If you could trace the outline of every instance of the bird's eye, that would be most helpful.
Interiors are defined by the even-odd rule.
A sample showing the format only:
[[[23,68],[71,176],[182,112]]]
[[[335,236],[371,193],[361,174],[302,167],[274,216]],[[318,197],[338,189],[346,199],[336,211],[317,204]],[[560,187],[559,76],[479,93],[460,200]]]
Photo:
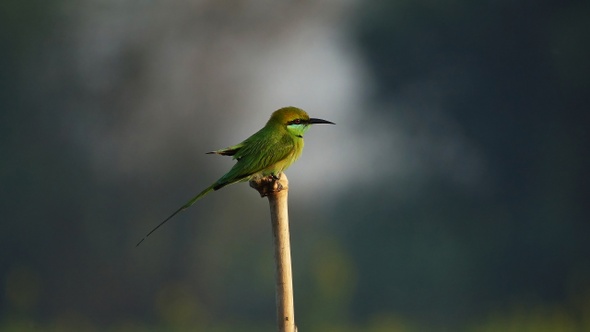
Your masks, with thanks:
[[[300,119],[296,119],[292,122],[295,124],[300,124],[301,122],[301,120]]]

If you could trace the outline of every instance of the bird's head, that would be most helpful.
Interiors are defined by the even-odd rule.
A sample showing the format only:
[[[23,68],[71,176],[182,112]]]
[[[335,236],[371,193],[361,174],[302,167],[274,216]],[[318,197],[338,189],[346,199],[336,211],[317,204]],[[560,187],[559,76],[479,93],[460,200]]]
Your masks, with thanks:
[[[289,132],[298,137],[303,137],[303,134],[308,130],[310,125],[315,124],[334,124],[334,123],[326,120],[315,118],[310,118],[306,112],[301,109],[294,107],[284,107],[274,112],[268,122],[277,125],[285,126]]]

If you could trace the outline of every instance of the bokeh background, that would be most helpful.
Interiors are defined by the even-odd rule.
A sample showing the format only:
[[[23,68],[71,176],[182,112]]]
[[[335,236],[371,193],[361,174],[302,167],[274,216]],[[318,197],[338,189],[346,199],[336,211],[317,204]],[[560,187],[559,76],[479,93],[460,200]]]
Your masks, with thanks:
[[[235,144],[261,128],[273,110],[288,104],[304,108],[313,116],[335,121],[338,126],[317,126],[308,131],[303,157],[288,170],[297,322],[300,331],[590,331],[590,217],[589,208],[590,3],[586,1],[465,0],[321,1],[259,1],[3,0],[0,11],[0,331],[274,331],[275,325],[273,253],[267,202],[245,183],[222,189],[181,214],[136,249],[135,243],[162,219],[233,166],[230,158],[204,155],[207,151]]]

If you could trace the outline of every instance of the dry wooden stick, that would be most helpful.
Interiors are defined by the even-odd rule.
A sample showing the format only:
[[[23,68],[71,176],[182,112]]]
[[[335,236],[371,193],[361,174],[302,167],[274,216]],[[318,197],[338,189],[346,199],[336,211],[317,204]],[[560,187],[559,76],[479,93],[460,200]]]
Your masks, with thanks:
[[[270,207],[272,228],[275,251],[275,269],[277,314],[278,332],[296,332],[294,313],[294,304],[290,244],[290,240],[288,218],[288,180],[285,174],[282,173],[278,179],[270,177],[255,179],[250,181],[250,186],[257,190],[262,197],[268,197]]]

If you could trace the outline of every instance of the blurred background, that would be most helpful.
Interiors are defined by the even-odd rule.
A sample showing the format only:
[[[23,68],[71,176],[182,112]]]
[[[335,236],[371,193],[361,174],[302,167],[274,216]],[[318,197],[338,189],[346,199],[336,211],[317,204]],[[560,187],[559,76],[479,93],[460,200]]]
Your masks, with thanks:
[[[263,126],[273,110],[290,105],[301,107],[313,116],[330,120],[338,125],[313,127],[307,134],[304,155],[289,169],[291,234],[294,265],[296,318],[300,331],[590,331],[589,111],[590,98],[590,3],[586,1],[429,1],[261,1],[3,0],[0,9],[0,331],[275,331],[274,261],[267,201],[244,183],[222,189],[182,213],[138,247],[134,245],[155,225],[234,165],[231,159],[203,153],[238,143]]]

